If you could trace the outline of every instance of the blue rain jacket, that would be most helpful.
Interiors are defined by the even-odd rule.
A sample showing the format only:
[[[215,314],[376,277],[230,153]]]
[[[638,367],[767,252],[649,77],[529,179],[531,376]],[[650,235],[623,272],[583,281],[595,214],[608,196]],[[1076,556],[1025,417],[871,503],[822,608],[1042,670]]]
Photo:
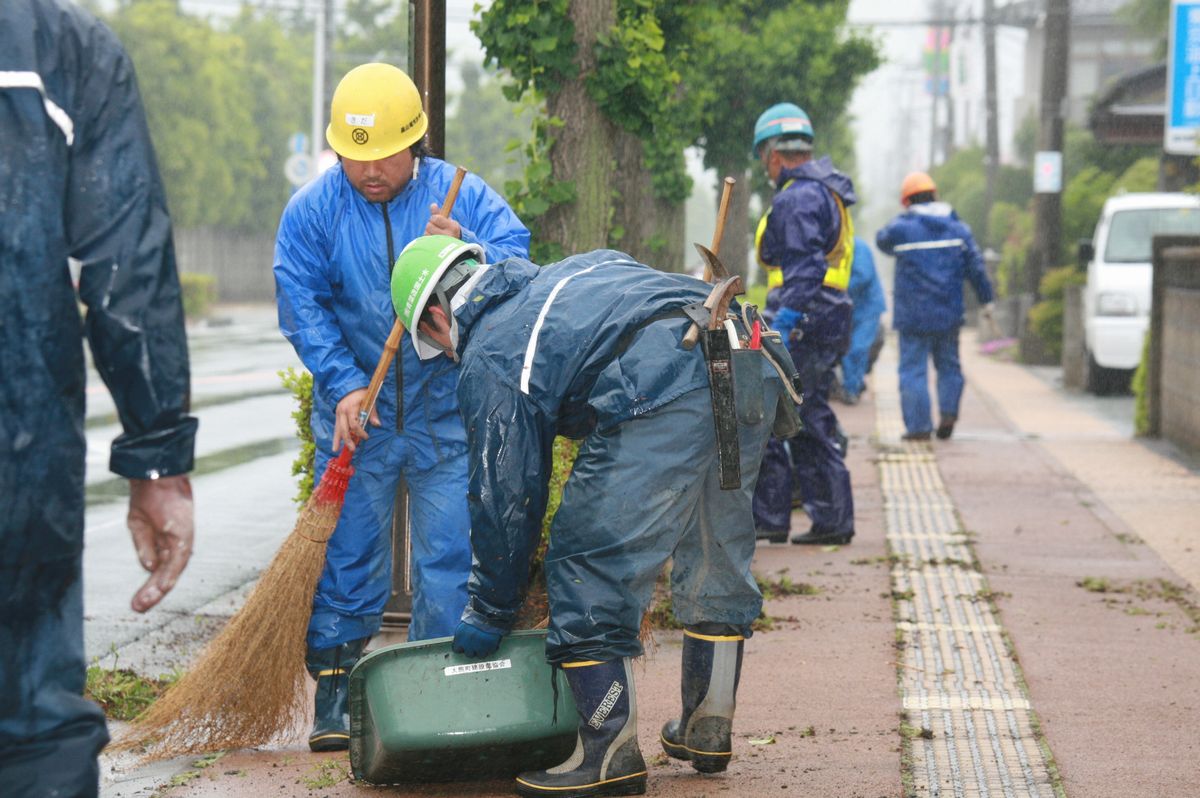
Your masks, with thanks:
[[[113,33],[73,3],[55,0],[10,0],[0,5],[0,309],[0,617],[0,751],[0,781],[7,795],[96,794],[96,754],[107,738],[101,711],[81,696],[85,674],[80,577],[84,526],[85,416],[85,334],[97,368],[114,399],[124,431],[112,444],[110,469],[129,479],[190,472],[197,421],[189,416],[189,363],[169,218],[131,62]],[[82,262],[78,286],[73,285],[68,256]]]
[[[880,250],[895,257],[893,327],[900,332],[936,333],[958,328],[963,322],[963,281],[969,281],[982,304],[993,301],[993,292],[981,255],[968,227],[946,202],[914,204],[877,233],[876,242]]]
[[[849,348],[842,360],[843,386],[848,393],[858,395],[863,390],[865,374],[869,366],[869,352],[878,335],[880,317],[886,310],[886,301],[883,289],[877,273],[872,252],[866,241],[856,237],[854,256],[848,289],[853,305],[851,338]]]
[[[798,326],[810,343],[843,346],[850,324],[851,302],[846,292],[823,285],[828,266],[826,255],[836,244],[841,234],[840,213],[831,192],[837,193],[847,207],[857,202],[853,186],[848,177],[834,168],[828,156],[781,171],[776,184],[781,187],[793,181],[775,195],[761,244],[760,256],[765,263],[777,264],[782,268],[783,284],[778,290],[778,305],[805,313],[805,318]]]
[[[390,290],[389,239],[384,204],[369,202],[353,187],[338,164],[296,193],[286,208],[278,232],[274,267],[280,327],[314,378],[312,429],[317,447],[316,474],[319,479],[331,454],[336,403],[350,391],[367,387],[395,319]],[[309,640],[319,649],[373,634],[390,590],[390,546],[386,544],[394,490],[403,470],[412,488],[435,479],[447,496],[465,496],[466,440],[455,394],[459,369],[447,358],[420,362],[406,333],[396,357],[403,365],[403,418],[398,425],[396,368],[390,369],[376,404],[382,427],[368,427],[371,444],[354,455],[358,472],[327,554],[326,568],[318,585]],[[410,639],[451,634],[461,610],[469,561],[466,502],[444,501],[436,507],[426,506],[413,516],[415,592]],[[474,174],[465,177],[451,215],[462,227],[462,239],[484,245],[489,261],[527,254],[529,233],[502,198]],[[443,203],[455,169],[441,160],[425,156],[414,179],[386,205],[394,256],[426,229],[430,203]],[[457,607],[449,597],[462,596]]]
[[[469,482],[472,522],[471,537],[474,560],[465,620],[478,626],[508,632],[522,600],[531,553],[538,540],[547,499],[552,442],[556,433],[578,439],[648,414],[689,392],[709,385],[701,347],[686,351],[679,345],[689,325],[685,318],[668,318],[642,326],[650,317],[706,298],[711,286],[696,278],[654,271],[619,252],[603,250],[575,256],[542,268],[516,258],[490,266],[456,296],[462,364],[459,399],[468,427],[471,456]]]

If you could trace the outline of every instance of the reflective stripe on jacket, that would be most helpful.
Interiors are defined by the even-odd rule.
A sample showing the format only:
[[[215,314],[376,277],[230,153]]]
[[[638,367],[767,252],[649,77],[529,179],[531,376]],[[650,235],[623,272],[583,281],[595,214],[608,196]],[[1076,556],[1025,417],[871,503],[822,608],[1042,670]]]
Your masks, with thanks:
[[[882,252],[895,256],[893,326],[901,332],[944,332],[963,324],[963,281],[970,282],[982,304],[992,301],[993,293],[982,258],[968,227],[946,202],[914,204],[877,233],[876,244]]]

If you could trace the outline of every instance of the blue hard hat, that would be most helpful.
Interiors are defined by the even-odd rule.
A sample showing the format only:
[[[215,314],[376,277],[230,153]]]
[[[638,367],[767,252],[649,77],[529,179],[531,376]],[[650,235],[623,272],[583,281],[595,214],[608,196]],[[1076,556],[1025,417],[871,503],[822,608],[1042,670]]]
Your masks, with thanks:
[[[794,151],[811,151],[814,135],[812,125],[807,113],[794,103],[779,103],[770,107],[760,115],[755,125],[752,151],[756,156],[762,142],[775,137],[788,136],[787,146],[778,148]]]

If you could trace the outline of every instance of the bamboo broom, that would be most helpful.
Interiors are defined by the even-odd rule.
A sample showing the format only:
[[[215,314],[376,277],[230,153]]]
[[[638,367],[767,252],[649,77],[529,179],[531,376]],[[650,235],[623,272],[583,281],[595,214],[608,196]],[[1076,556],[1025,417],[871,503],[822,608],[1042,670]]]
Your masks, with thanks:
[[[341,454],[327,466],[320,482],[301,511],[294,528],[243,605],[218,635],[206,646],[194,665],[135,721],[129,730],[110,747],[115,751],[141,748],[152,759],[264,745],[282,735],[293,735],[306,716],[306,638],[315,589],[324,566],[327,541],[337,525],[349,480],[354,472],[350,447],[343,446]],[[360,411],[360,424],[366,426],[405,329],[397,318],[385,344]],[[466,170],[459,166],[439,214],[449,216]]]

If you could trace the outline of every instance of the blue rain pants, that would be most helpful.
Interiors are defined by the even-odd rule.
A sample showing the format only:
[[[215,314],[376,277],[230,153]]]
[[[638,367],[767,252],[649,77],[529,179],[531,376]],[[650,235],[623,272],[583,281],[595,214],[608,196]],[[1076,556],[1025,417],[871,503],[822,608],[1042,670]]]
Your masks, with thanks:
[[[471,566],[465,444],[441,440],[437,446],[416,436],[380,427],[369,427],[370,438],[360,444],[354,458],[355,473],[349,484],[339,523],[328,544],[325,567],[317,586],[307,645],[320,650],[376,634],[391,590],[392,530],[395,493],[401,476],[407,481],[411,543],[410,564],[413,597],[412,618],[408,633],[410,641],[453,635],[467,600],[466,585]],[[332,455],[318,448],[316,466],[319,479]]]
[[[936,333],[899,332],[899,385],[902,414],[906,430],[910,434],[932,432],[931,402],[928,387],[928,360],[932,357],[936,373],[938,406],[941,416],[958,415],[959,405],[964,385],[959,356],[959,327]]]
[[[99,773],[96,757],[109,740],[101,708],[82,697],[86,667],[83,642],[82,557],[70,556],[42,565],[38,574],[40,595],[13,617],[0,624],[0,683],[6,685],[0,699],[0,794],[14,798],[41,798],[45,796],[92,798],[98,794]],[[12,586],[10,568],[0,567],[5,583]]]
[[[803,430],[786,443],[772,438],[767,448],[759,477],[759,486],[754,498],[754,520],[758,528],[774,532],[786,531],[790,525],[792,486],[794,477],[803,495],[805,509],[817,531],[850,532],[854,531],[854,513],[850,477],[838,444],[838,421],[828,402],[834,367],[842,354],[840,349],[811,343],[803,339],[791,351],[804,387],[804,401],[799,410]]]
[[[546,655],[551,663],[586,660],[605,661],[643,653],[638,632],[658,575],[668,558],[672,558],[671,590],[675,617],[684,625],[712,622],[734,625],[749,637],[751,623],[760,614],[762,598],[750,569],[755,546],[751,507],[758,470],[769,434],[781,384],[773,374],[762,381],[764,417],[753,425],[738,420],[742,488],[728,491],[720,489],[710,391],[706,388],[690,391],[657,410],[604,431],[594,431],[583,442],[553,522],[545,564],[551,616]]]

